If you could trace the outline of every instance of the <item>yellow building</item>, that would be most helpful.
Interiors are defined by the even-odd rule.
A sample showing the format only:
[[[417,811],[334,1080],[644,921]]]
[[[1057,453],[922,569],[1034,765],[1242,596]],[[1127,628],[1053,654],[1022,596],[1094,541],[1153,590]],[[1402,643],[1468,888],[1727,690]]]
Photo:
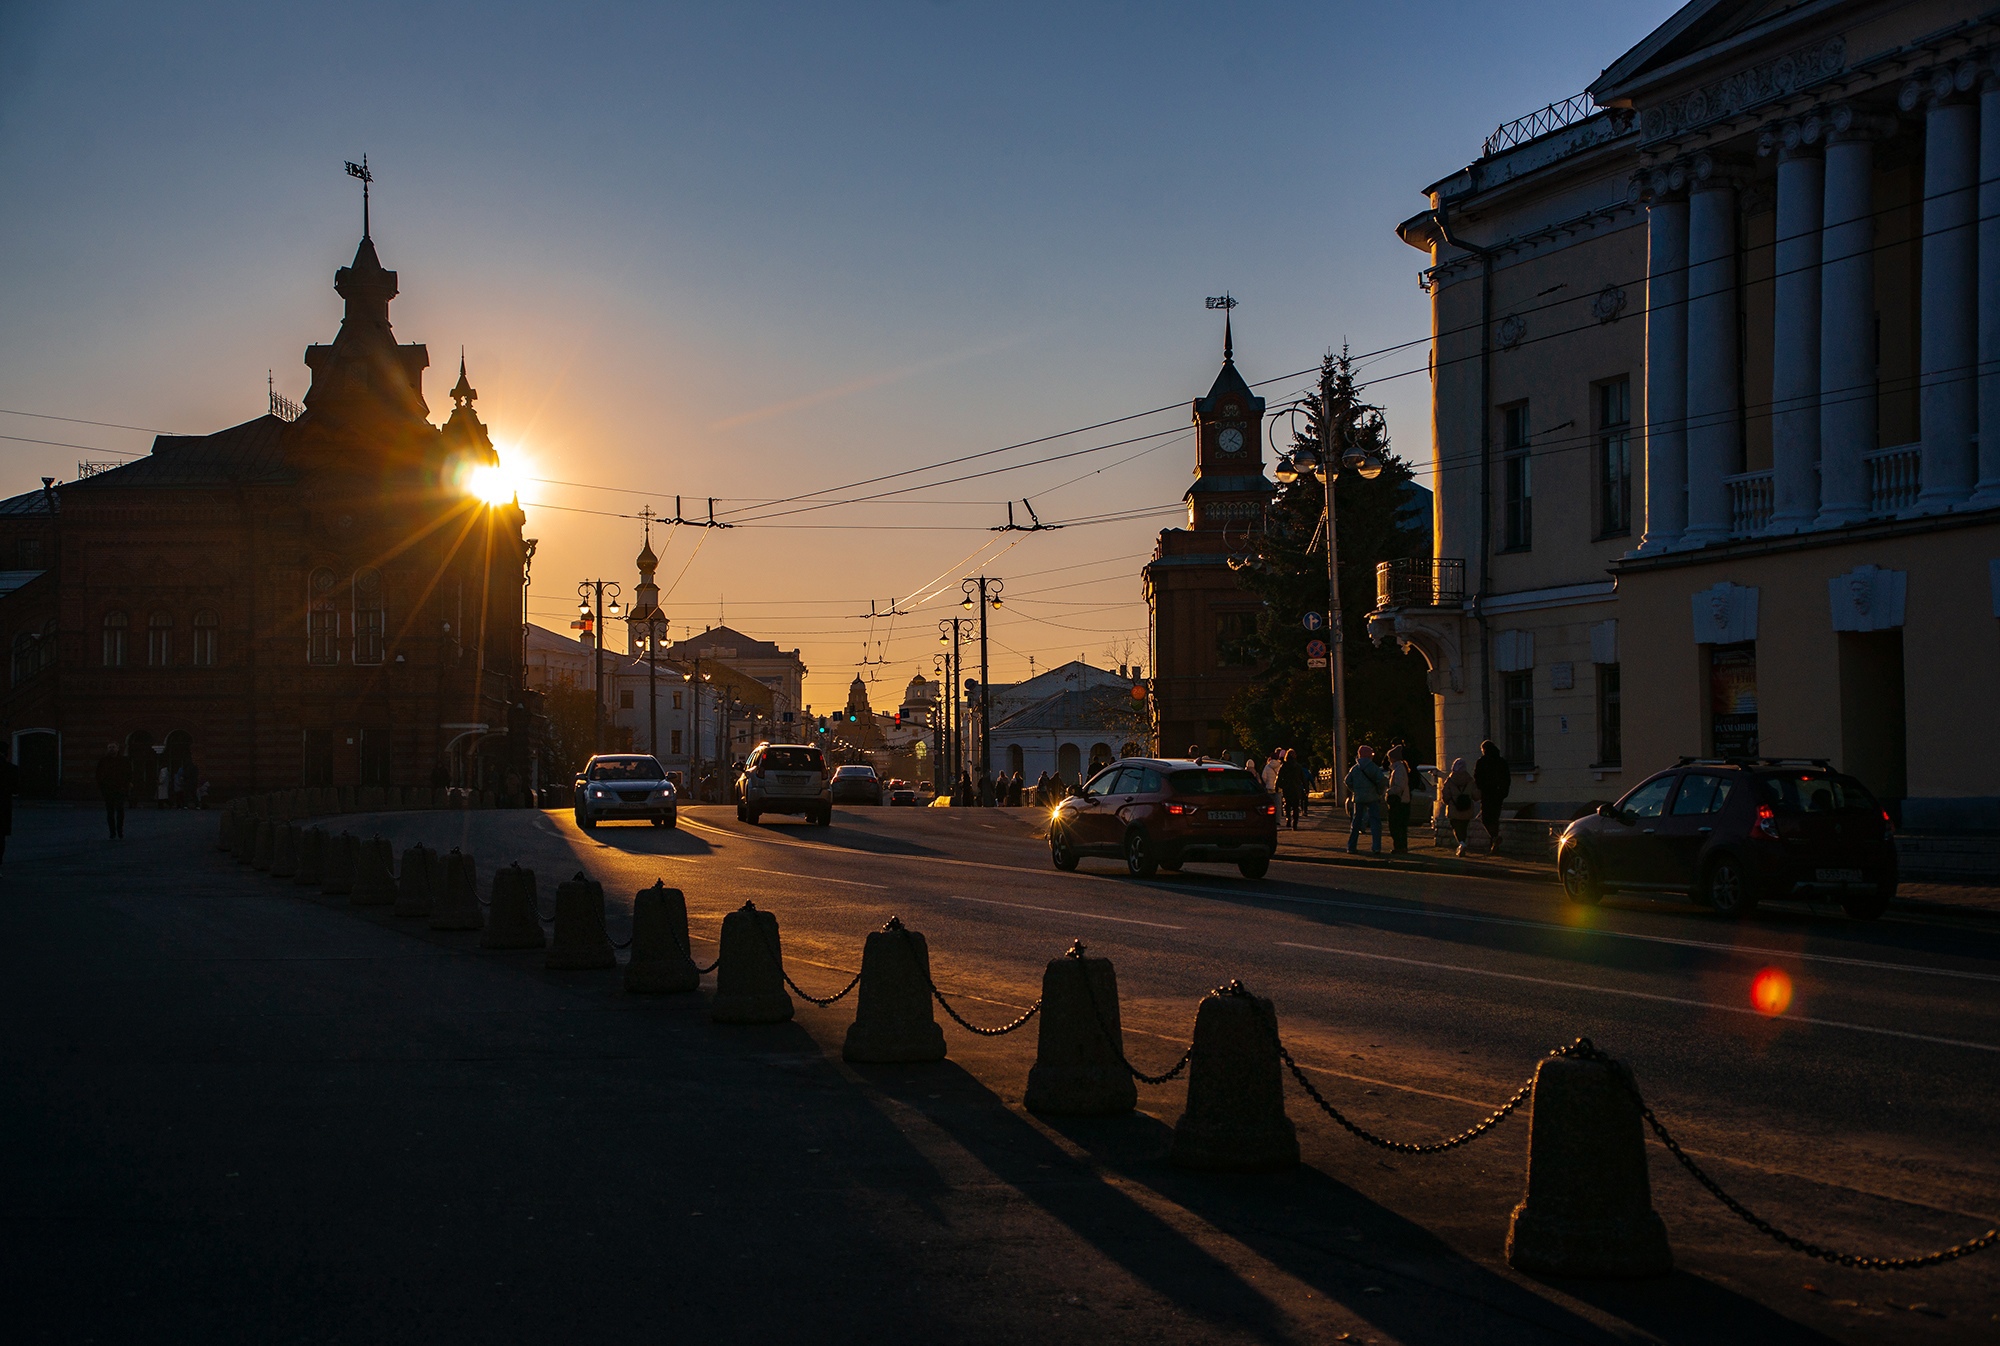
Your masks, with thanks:
[[[1499,128],[1472,164],[1428,188],[1428,207],[1398,231],[1430,257],[1436,561],[1383,568],[1372,634],[1420,650],[1431,664],[1442,761],[1494,739],[1516,769],[1515,804],[1555,818],[1620,793],[1681,755],[1824,757],[1861,777],[1915,828],[2000,831],[2000,390],[2000,23],[1967,1],[1784,4],[1699,0],[1615,61],[1586,93]]]

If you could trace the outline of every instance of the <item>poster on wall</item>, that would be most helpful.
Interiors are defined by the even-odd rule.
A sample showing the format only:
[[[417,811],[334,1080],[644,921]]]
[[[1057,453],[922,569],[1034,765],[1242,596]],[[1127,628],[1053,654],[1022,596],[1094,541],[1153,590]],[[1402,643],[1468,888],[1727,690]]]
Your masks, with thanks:
[[[1756,757],[1759,751],[1755,647],[1753,641],[1738,644],[1710,646],[1710,724],[1711,752],[1718,757]]]

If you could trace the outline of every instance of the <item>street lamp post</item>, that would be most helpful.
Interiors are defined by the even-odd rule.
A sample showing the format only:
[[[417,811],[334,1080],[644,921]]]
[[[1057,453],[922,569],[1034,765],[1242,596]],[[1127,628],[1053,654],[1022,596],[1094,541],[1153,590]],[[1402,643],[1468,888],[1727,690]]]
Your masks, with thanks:
[[[972,608],[977,604],[979,615],[980,677],[979,736],[978,760],[982,775],[990,775],[990,689],[988,639],[988,611],[1003,605],[1000,595],[1004,588],[1004,581],[998,578],[981,575],[962,580],[963,607]]]
[[[595,684],[593,732],[593,753],[602,753],[604,745],[603,720],[604,697],[603,638],[605,618],[617,619],[624,613],[618,601],[623,589],[617,582],[598,579],[581,581],[578,585],[580,615],[592,625]],[[607,589],[612,597],[608,609],[604,606]]]
[[[944,689],[944,707],[947,725],[947,744],[952,765],[963,770],[965,765],[965,748],[962,716],[958,700],[962,692],[962,645],[967,638],[965,629],[970,618],[946,618],[939,621],[940,643],[951,646]],[[956,779],[955,775],[947,777],[947,785],[955,787]]]
[[[655,615],[647,619],[648,634],[639,641],[647,656],[648,668],[649,715],[649,751],[657,759],[658,753],[657,656],[659,644],[659,618],[656,610]]]
[[[951,761],[949,735],[950,713],[951,709],[947,694],[953,678],[952,655],[947,652],[941,652],[934,657],[934,671],[938,673],[940,693],[932,726],[935,743],[932,763],[934,786],[941,790],[948,788],[950,782],[946,774]]]
[[[1336,487],[1344,469],[1370,480],[1382,475],[1384,461],[1355,446],[1337,452],[1337,441],[1345,438],[1335,422],[1332,373],[1323,372],[1318,401],[1320,420],[1320,446],[1301,444],[1277,460],[1276,477],[1287,485],[1309,474],[1323,485],[1323,525],[1327,536],[1330,648],[1329,664],[1333,705],[1332,745],[1334,803],[1344,802],[1343,777],[1347,731],[1344,666],[1344,620],[1338,578]]]

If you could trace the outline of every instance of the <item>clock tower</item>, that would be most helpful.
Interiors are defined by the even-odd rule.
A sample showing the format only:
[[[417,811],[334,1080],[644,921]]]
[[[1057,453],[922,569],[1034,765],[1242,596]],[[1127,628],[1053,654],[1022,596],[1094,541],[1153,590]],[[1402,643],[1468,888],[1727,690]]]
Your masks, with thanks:
[[[1187,527],[1163,530],[1142,579],[1150,610],[1155,750],[1176,757],[1193,748],[1215,756],[1239,746],[1227,719],[1230,700],[1256,676],[1256,667],[1237,661],[1231,643],[1254,631],[1260,602],[1242,589],[1228,563],[1232,554],[1246,552],[1248,535],[1259,531],[1276,486],[1264,475],[1262,431],[1265,399],[1255,396],[1233,362],[1233,330],[1226,313],[1223,364],[1208,393],[1190,406],[1198,440],[1193,482],[1185,493]]]

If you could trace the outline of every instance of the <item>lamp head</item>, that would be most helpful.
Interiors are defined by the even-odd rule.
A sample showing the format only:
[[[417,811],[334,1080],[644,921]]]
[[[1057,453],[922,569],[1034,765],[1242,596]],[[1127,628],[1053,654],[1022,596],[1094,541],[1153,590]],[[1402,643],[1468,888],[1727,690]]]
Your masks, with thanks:
[[[1343,455],[1342,462],[1345,469],[1356,472],[1365,479],[1374,479],[1380,476],[1385,469],[1385,465],[1381,459],[1355,447]]]

